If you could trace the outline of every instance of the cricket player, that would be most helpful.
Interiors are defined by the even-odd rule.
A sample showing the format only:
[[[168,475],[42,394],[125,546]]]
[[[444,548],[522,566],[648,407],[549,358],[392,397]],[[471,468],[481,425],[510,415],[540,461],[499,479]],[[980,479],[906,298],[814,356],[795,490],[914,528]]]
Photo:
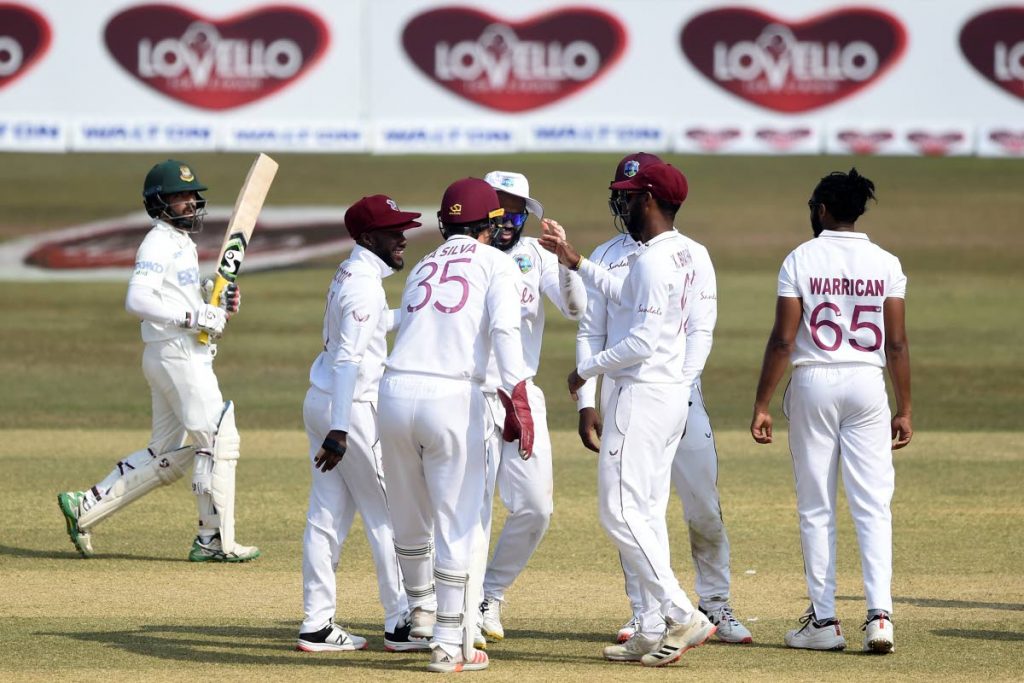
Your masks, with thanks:
[[[639,661],[646,666],[663,666],[678,660],[682,653],[705,642],[717,630],[704,614],[694,607],[675,577],[663,528],[669,494],[671,470],[678,442],[684,431],[688,410],[686,398],[696,374],[686,363],[687,337],[683,335],[690,313],[695,268],[686,242],[673,226],[675,215],[687,195],[687,181],[679,170],[665,163],[652,163],[610,188],[625,192],[627,230],[643,248],[628,257],[629,274],[605,292],[618,305],[609,316],[607,347],[578,365],[567,378],[573,400],[586,380],[603,373],[616,383],[607,408],[608,421],[601,438],[598,478],[598,501],[601,523],[619,549],[621,561],[639,579],[643,603],[638,633],[624,645],[608,646],[604,656],[620,661]],[[606,270],[589,263],[583,281],[613,280]],[[556,251],[566,243],[546,228],[540,243]],[[579,270],[586,260],[579,256],[572,267]],[[566,249],[559,251],[560,262],[565,263]]]
[[[108,476],[87,490],[62,492],[57,497],[72,542],[85,558],[93,555],[91,531],[96,524],[158,487],[174,483],[192,468],[192,489],[196,496],[199,529],[188,557],[193,562],[243,562],[260,556],[259,549],[234,542],[235,472],[239,456],[240,438],[235,425],[233,402],[224,402],[212,365],[215,350],[197,340],[202,331],[219,338],[230,315],[238,311],[241,298],[236,285],[230,284],[216,305],[203,302],[196,246],[190,236],[202,230],[206,201],[200,193],[207,190],[187,163],[169,159],[153,166],[146,176],[143,188],[144,205],[154,224],[139,247],[126,298],[126,311],[141,319],[141,333],[145,346],[142,365],[152,396],[152,435],[147,447],[123,457]]]
[[[502,441],[499,434],[493,439],[500,452],[496,462],[495,473],[503,504],[509,512],[483,579],[483,601],[479,604],[482,635],[491,640],[502,640],[501,606],[506,592],[525,567],[546,532],[553,509],[552,451],[546,420],[546,402],[542,390],[531,382],[528,386],[534,429],[534,454],[528,461],[520,458],[515,444]],[[532,379],[538,371],[545,320],[543,300],[545,296],[570,320],[579,320],[586,305],[586,291],[578,274],[559,264],[555,255],[541,247],[536,238],[522,235],[528,216],[543,219],[543,204],[531,197],[528,179],[521,173],[493,171],[483,177],[496,191],[503,210],[502,227],[493,245],[513,258],[521,277],[518,298],[521,308],[521,335],[528,376]],[[499,416],[501,408],[495,394],[500,382],[496,365],[491,362],[484,391]],[[489,539],[491,500],[489,496],[485,501],[484,536]]]
[[[893,652],[895,645],[891,612],[892,540],[891,501],[894,490],[893,450],[906,446],[912,438],[909,346],[905,328],[905,295],[907,279],[897,258],[871,242],[865,234],[856,231],[855,224],[874,195],[874,184],[853,169],[848,173],[834,172],[822,178],[808,201],[813,237],[787,255],[779,274],[775,322],[766,347],[750,428],[756,443],[771,444],[773,422],[768,405],[789,363],[795,366],[782,403],[790,424],[789,437],[795,480],[806,581],[811,604],[800,621],[802,626],[785,634],[788,647],[819,650],[843,650],[846,643],[835,608],[836,570],[836,486],[840,468],[859,544],[867,606],[863,649],[878,653]],[[890,413],[883,372],[887,366],[893,387],[897,412]]]
[[[686,349],[685,364],[688,374],[696,373],[689,399],[689,411],[683,435],[677,446],[672,468],[672,483],[683,504],[696,576],[696,587],[700,600],[698,607],[717,627],[716,638],[727,643],[751,643],[752,634],[733,614],[730,604],[730,548],[722,515],[717,484],[718,458],[711,424],[703,399],[700,376],[711,349],[714,326],[717,318],[717,288],[714,268],[707,248],[682,234],[693,259],[695,293],[686,329]],[[588,261],[607,270],[620,280],[628,271],[628,257],[640,248],[625,229],[626,203],[622,192],[613,190],[609,204],[617,228],[622,234],[597,247]],[[596,289],[588,288],[586,313],[581,320],[577,337],[577,363],[582,363],[606,347],[609,312],[616,305]],[[601,418],[596,409],[596,380],[588,380],[579,391],[579,433],[585,447],[596,452],[600,450]],[[635,635],[643,599],[637,577],[623,564],[626,588],[634,616],[617,633],[617,641],[623,644]],[[617,166],[613,182],[622,182],[634,176],[646,165],[663,162],[654,154],[636,153],[624,157]],[[602,384],[601,408],[606,408],[614,383],[606,377]],[[614,657],[624,652],[614,648],[609,654]],[[665,534],[667,544],[667,526],[658,531]]]
[[[336,568],[356,511],[361,515],[377,569],[379,595],[385,613],[384,646],[389,651],[428,649],[428,642],[410,638],[411,624],[407,618],[408,602],[402,587],[389,514],[376,421],[378,386],[383,370],[390,317],[381,280],[404,268],[405,230],[420,226],[418,213],[402,211],[391,197],[379,194],[361,198],[346,210],[344,225],[356,244],[347,260],[341,263],[328,289],[323,326],[323,350],[311,366],[309,387],[303,408],[311,465],[312,479],[303,548],[303,591],[305,618],[300,629],[297,649],[309,652],[361,650],[367,646],[367,639],[346,632],[334,622],[336,603]]]
[[[521,457],[531,456],[533,436],[527,385],[529,376],[521,347],[518,277],[514,262],[490,244],[501,227],[502,210],[495,190],[483,179],[467,178],[452,183],[444,193],[438,218],[445,242],[418,262],[408,278],[400,306],[401,324],[380,385],[379,427],[396,547],[410,605],[413,637],[431,636],[432,657],[427,669],[438,672],[486,669],[488,655],[472,646],[477,604],[468,604],[472,551],[482,540],[481,510],[484,502],[486,437],[492,429],[482,390],[489,358],[494,353],[503,389],[499,391],[505,408],[504,439],[518,440]]]

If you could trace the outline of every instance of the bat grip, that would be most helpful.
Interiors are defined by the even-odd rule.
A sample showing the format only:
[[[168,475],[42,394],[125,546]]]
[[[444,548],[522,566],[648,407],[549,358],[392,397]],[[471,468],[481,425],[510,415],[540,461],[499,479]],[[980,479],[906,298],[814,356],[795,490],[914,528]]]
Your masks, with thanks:
[[[225,287],[229,284],[228,280],[218,273],[215,279],[213,287],[209,299],[207,303],[211,305],[218,305],[214,303],[218,301]],[[204,331],[199,334],[198,341],[204,345],[209,345],[210,341],[210,335]]]

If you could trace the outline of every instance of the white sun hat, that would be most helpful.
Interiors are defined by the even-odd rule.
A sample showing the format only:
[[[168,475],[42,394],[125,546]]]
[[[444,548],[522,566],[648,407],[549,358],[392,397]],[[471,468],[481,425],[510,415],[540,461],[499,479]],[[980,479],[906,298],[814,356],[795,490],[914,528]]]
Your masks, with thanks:
[[[485,175],[484,180],[498,191],[504,192],[524,199],[529,212],[539,220],[543,217],[543,205],[538,201],[530,197],[529,183],[525,175],[520,173],[500,171],[492,171]]]

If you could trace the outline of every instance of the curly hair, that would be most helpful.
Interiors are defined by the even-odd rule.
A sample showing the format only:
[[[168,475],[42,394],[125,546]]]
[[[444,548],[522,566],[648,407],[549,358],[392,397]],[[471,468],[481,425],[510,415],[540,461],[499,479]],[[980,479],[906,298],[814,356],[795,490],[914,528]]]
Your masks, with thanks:
[[[855,222],[865,211],[868,200],[876,200],[874,192],[875,186],[871,180],[859,174],[855,167],[849,173],[833,172],[823,177],[816,186],[812,196],[814,202],[824,204],[829,212],[837,221],[851,223]]]

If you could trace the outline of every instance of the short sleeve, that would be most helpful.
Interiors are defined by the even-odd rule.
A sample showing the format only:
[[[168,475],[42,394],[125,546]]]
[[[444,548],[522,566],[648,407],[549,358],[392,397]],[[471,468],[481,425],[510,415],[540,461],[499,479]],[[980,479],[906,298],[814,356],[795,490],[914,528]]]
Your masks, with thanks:
[[[890,275],[890,282],[887,297],[900,298],[905,298],[907,282],[907,277],[902,270],[901,264],[898,258],[894,257],[893,260],[892,271]]]
[[[780,270],[778,278],[778,282],[777,295],[781,297],[801,298],[798,286],[796,259],[795,252],[791,252],[784,261]]]

